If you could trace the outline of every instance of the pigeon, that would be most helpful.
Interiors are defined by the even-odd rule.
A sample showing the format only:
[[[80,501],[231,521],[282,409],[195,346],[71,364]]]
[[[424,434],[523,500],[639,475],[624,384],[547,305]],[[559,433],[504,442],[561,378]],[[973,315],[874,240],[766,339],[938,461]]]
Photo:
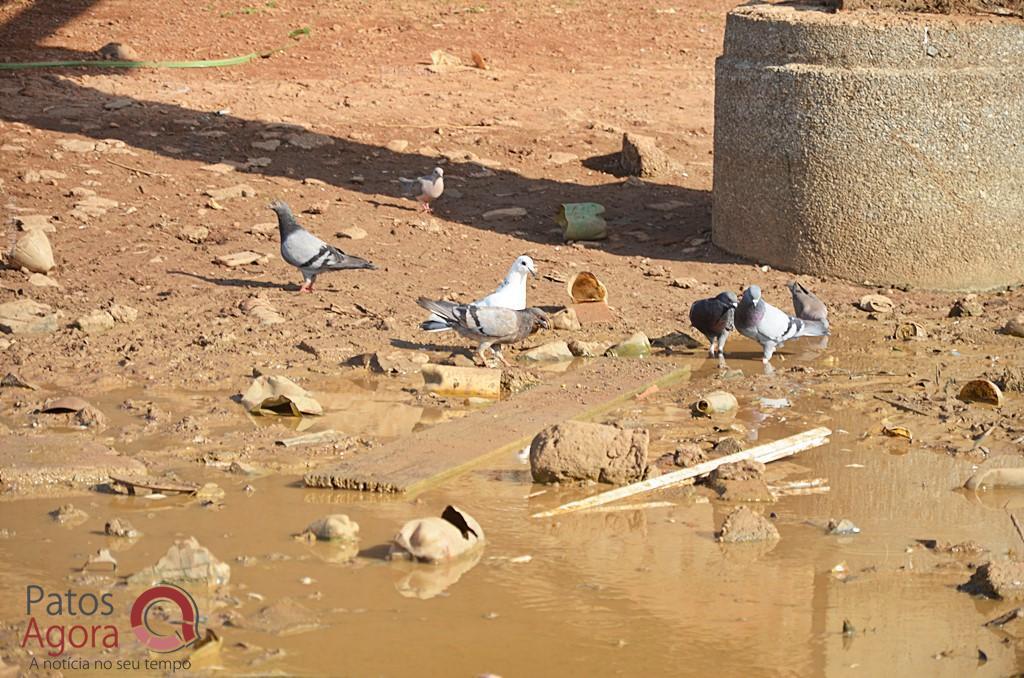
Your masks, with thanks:
[[[710,352],[711,356],[719,355],[724,357],[724,347],[730,331],[734,330],[734,316],[738,301],[736,295],[730,291],[725,291],[713,298],[697,300],[690,306],[689,317],[692,326],[706,336],[710,343]]]
[[[509,365],[496,345],[519,342],[529,336],[539,328],[549,328],[548,314],[536,307],[517,310],[499,307],[482,307],[474,305],[461,305],[446,301],[435,301],[420,296],[416,303],[442,318],[453,329],[463,336],[479,342],[478,354],[486,365],[487,361],[485,352],[488,348],[505,366]]]
[[[526,309],[526,294],[527,275],[531,274],[536,277],[537,273],[534,261],[528,256],[524,255],[517,258],[503,281],[494,292],[480,300],[471,303],[479,307],[501,307],[516,310]],[[421,324],[421,329],[431,332],[444,332],[452,329],[444,318],[436,314],[432,314],[430,318]]]
[[[427,212],[432,212],[430,203],[441,196],[444,190],[443,170],[439,167],[435,167],[430,175],[425,176],[414,179],[399,177],[399,181],[404,195],[416,198],[420,203],[423,210]]]
[[[827,323],[815,320],[805,320],[791,316],[763,300],[759,286],[753,284],[745,290],[736,310],[734,319],[735,327],[741,334],[760,343],[763,348],[763,362],[767,365],[776,349],[786,341],[803,336],[826,336],[830,334]]]
[[[299,269],[303,273],[304,282],[299,291],[311,292],[317,276],[327,271],[349,269],[376,269],[372,263],[359,257],[348,255],[305,230],[297,223],[289,206],[281,201],[275,201],[268,206],[277,214],[281,244],[280,249],[282,257],[287,263]]]
[[[791,292],[794,311],[797,319],[819,321],[828,324],[828,310],[824,303],[812,292],[797,281],[792,281],[787,285]]]

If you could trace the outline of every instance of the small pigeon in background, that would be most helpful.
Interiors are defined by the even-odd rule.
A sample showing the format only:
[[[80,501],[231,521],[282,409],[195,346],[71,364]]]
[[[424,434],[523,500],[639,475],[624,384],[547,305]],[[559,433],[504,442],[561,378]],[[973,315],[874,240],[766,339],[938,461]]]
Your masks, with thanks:
[[[797,318],[804,320],[820,321],[828,327],[828,310],[824,303],[812,292],[797,281],[792,281],[787,285],[791,292],[794,311]]]
[[[692,326],[703,334],[710,343],[710,355],[715,356],[717,351],[717,355],[724,356],[724,347],[730,331],[734,330],[734,314],[739,302],[736,296],[732,291],[725,291],[713,298],[703,299],[694,302],[690,308],[689,317]]]
[[[480,300],[471,303],[475,307],[500,307],[515,310],[521,310],[526,308],[527,291],[527,276],[532,274],[536,278],[537,272],[534,262],[529,256],[524,255],[517,258],[503,281],[494,292]],[[421,329],[431,332],[444,332],[452,329],[444,318],[436,314],[432,314],[430,318],[421,324]]]
[[[486,365],[487,361],[485,352],[488,348],[504,365],[509,366],[497,345],[518,342],[528,337],[539,328],[549,328],[548,314],[536,307],[517,310],[499,307],[481,307],[474,305],[461,305],[446,301],[434,301],[420,296],[416,303],[442,318],[445,323],[461,335],[479,342],[477,353]]]
[[[311,292],[317,276],[328,271],[350,269],[375,269],[374,265],[368,261],[355,256],[348,255],[339,249],[329,245],[319,238],[301,227],[297,222],[289,206],[281,201],[275,201],[268,206],[277,214],[280,239],[280,249],[282,257],[287,263],[297,268],[302,272],[304,283],[299,290],[303,292]]]
[[[820,321],[800,319],[789,315],[763,300],[759,286],[751,285],[744,292],[735,313],[734,319],[735,327],[741,334],[760,343],[763,348],[763,362],[767,365],[776,349],[789,340],[804,336],[828,336],[830,332],[827,324]]]
[[[443,170],[439,167],[435,167],[430,175],[424,176],[414,179],[399,177],[399,182],[405,195],[417,199],[421,204],[422,209],[427,212],[432,212],[430,203],[440,197],[444,190]]]

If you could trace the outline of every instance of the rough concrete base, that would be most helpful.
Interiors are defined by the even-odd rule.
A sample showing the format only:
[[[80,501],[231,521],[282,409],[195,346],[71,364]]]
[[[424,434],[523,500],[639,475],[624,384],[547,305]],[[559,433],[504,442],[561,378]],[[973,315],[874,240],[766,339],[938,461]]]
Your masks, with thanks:
[[[1024,282],[1024,131],[1024,22],[1013,19],[863,12],[832,12],[820,6],[746,5],[733,10],[728,16],[724,53],[716,65],[713,240],[723,249],[777,268],[862,281],[940,289],[979,290]]]

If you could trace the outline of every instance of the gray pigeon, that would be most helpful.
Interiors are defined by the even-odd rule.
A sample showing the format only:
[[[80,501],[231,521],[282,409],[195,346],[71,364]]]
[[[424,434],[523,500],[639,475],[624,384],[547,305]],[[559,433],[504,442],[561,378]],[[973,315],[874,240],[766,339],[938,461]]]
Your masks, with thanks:
[[[280,239],[280,249],[282,257],[287,263],[299,269],[303,273],[304,283],[299,291],[311,292],[317,276],[327,271],[349,269],[375,269],[374,265],[366,260],[346,254],[340,250],[328,244],[299,225],[288,205],[281,201],[275,201],[268,206],[277,214]]]
[[[797,318],[804,320],[820,321],[828,326],[828,310],[824,303],[813,293],[797,281],[792,281],[787,285],[791,292],[794,311]]]
[[[425,176],[414,179],[399,177],[399,182],[405,195],[417,199],[420,203],[423,210],[427,212],[432,212],[430,203],[441,196],[444,190],[443,170],[439,167],[435,167],[430,175]]]
[[[789,315],[763,300],[759,286],[753,284],[745,290],[736,310],[734,320],[736,329],[743,335],[760,343],[763,348],[763,363],[768,364],[775,350],[786,341],[803,336],[826,336],[830,334],[827,324],[820,321],[800,319]]]
[[[692,326],[703,334],[710,343],[710,352],[711,356],[719,355],[724,357],[724,347],[730,331],[734,330],[734,313],[739,301],[732,291],[725,291],[713,298],[697,300],[691,306],[689,312],[689,319]]]
[[[549,328],[548,315],[540,309],[534,307],[518,310],[499,307],[487,307],[472,305],[461,305],[446,301],[434,301],[421,296],[417,301],[418,305],[435,314],[461,335],[479,342],[478,354],[486,364],[485,350],[489,349],[503,364],[508,365],[500,350],[494,346],[502,344],[515,343],[526,338],[539,328]]]

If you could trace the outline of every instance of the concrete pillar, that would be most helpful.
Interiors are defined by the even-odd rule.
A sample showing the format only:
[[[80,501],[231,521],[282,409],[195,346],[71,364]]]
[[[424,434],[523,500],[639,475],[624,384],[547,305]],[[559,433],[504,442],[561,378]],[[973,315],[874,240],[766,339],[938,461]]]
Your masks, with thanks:
[[[952,16],[874,12],[835,12],[819,6],[746,5],[733,10],[727,18],[724,52],[716,64],[713,239],[718,247],[758,262],[793,271],[874,283],[954,290],[982,290],[1024,282],[1024,21],[1002,17]]]

